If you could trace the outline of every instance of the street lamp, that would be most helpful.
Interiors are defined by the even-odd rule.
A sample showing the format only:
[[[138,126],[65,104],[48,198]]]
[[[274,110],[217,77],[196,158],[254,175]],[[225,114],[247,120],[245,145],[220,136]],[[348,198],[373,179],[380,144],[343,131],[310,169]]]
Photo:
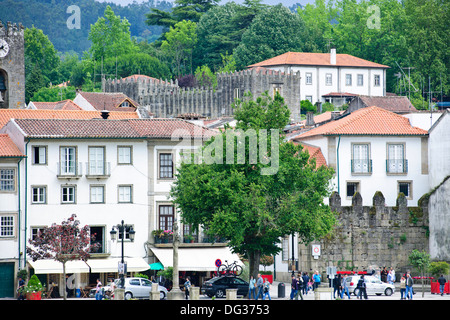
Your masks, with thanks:
[[[130,241],[133,242],[135,237],[135,232],[132,226],[126,225],[125,225],[123,219],[119,225],[113,226],[111,231],[110,232],[111,240],[114,241],[117,239],[117,233],[116,229],[117,229],[122,238],[121,244],[122,244],[121,260],[121,264],[119,268],[119,273],[120,277],[119,288],[124,288],[124,275],[126,272],[126,270],[124,262],[124,241],[127,228],[129,228],[128,232]]]

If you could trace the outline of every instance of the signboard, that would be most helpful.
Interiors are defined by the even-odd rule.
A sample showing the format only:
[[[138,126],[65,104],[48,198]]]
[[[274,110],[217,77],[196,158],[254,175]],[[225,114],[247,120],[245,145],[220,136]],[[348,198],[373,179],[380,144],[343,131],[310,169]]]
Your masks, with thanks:
[[[330,279],[334,279],[337,272],[337,268],[334,266],[330,266],[328,267],[327,268],[327,275],[328,275]]]
[[[316,260],[317,259],[319,255],[320,257],[321,252],[321,248],[320,245],[312,245],[312,254]]]
[[[216,259],[215,261],[215,265],[218,269],[222,264],[222,263],[220,259]]]
[[[127,272],[127,266],[126,262],[122,264],[120,261],[118,264],[118,273],[120,274],[124,274],[124,276]]]

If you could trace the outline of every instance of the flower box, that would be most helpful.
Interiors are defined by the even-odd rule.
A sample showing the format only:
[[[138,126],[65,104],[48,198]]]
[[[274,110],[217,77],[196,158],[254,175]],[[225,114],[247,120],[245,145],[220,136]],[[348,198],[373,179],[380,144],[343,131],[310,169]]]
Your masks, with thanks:
[[[31,293],[26,293],[26,299],[29,300],[41,300],[41,292],[29,292]]]

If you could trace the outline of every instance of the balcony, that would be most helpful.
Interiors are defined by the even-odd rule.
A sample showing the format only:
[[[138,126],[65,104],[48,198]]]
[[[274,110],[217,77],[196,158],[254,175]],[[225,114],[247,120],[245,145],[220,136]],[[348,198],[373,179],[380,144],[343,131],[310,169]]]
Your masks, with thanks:
[[[408,173],[408,160],[404,159],[387,159],[386,162],[386,172],[389,174],[404,174]]]
[[[62,179],[72,179],[70,178],[79,179],[82,175],[82,164],[80,163],[75,163],[75,162],[67,164],[68,163],[62,163],[58,162],[57,165],[57,178]]]
[[[372,160],[370,159],[355,159],[351,160],[351,173],[354,174],[371,174],[372,172]]]
[[[107,162],[100,166],[94,166],[92,165],[88,162],[86,162],[86,178],[91,179],[105,179],[110,177],[111,173],[111,167],[110,162]]]

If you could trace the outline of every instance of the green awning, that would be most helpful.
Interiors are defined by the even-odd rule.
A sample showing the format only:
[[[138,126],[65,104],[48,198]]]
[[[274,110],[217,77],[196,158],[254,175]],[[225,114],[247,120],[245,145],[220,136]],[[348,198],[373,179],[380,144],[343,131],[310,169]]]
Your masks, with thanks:
[[[155,262],[157,263],[153,263],[148,266],[150,266],[150,270],[163,270],[164,268],[164,266],[159,262]]]

